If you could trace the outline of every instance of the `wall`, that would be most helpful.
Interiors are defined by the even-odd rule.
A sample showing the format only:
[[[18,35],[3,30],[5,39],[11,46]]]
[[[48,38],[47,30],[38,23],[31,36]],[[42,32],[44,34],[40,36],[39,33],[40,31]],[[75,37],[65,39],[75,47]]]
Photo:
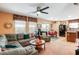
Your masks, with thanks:
[[[8,13],[0,12],[0,34],[9,34],[14,33],[14,29],[13,20],[13,14]],[[12,27],[7,29],[7,28],[4,27],[5,22],[6,23],[11,23],[12,25]]]

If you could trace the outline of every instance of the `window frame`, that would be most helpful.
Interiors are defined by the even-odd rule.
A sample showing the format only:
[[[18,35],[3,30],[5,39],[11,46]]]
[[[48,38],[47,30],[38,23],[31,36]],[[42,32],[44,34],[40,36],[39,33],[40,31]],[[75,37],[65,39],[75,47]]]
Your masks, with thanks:
[[[15,32],[16,34],[21,33],[26,33],[26,21],[24,20],[14,20],[14,22]],[[15,22],[16,24],[18,21],[23,22],[25,22],[24,28],[25,27],[24,29],[22,28],[20,28],[24,30],[25,31],[21,31],[20,29],[20,32],[15,28],[19,26],[16,26]],[[23,26],[21,23],[20,26]]]

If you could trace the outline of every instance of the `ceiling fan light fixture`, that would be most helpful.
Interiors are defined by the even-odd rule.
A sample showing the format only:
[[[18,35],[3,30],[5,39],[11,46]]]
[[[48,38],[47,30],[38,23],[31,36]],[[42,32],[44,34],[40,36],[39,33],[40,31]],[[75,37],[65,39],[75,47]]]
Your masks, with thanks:
[[[37,16],[42,12],[37,11],[39,12],[35,13],[37,14]]]
[[[39,10],[37,13],[38,14],[40,14]]]

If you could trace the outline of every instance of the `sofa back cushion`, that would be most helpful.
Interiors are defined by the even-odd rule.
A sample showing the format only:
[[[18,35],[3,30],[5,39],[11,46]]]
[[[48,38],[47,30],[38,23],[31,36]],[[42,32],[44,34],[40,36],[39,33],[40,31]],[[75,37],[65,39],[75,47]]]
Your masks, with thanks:
[[[16,35],[17,39],[18,40],[29,39],[30,38],[29,34],[18,34]]]
[[[6,37],[8,41],[16,41],[17,40],[16,35],[17,34],[5,34]]]
[[[18,34],[16,35],[17,39],[18,40],[20,40],[24,39],[24,34]]]

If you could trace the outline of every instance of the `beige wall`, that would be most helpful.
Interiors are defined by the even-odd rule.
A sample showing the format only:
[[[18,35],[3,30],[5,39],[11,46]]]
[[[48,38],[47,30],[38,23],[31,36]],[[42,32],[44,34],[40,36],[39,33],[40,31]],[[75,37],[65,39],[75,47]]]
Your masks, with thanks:
[[[9,33],[14,33],[14,29],[13,22],[13,14],[6,13],[2,12],[0,12],[0,34],[9,34],[7,33],[11,34]],[[10,28],[5,28],[4,25],[6,23],[11,23],[12,25],[12,27]]]

